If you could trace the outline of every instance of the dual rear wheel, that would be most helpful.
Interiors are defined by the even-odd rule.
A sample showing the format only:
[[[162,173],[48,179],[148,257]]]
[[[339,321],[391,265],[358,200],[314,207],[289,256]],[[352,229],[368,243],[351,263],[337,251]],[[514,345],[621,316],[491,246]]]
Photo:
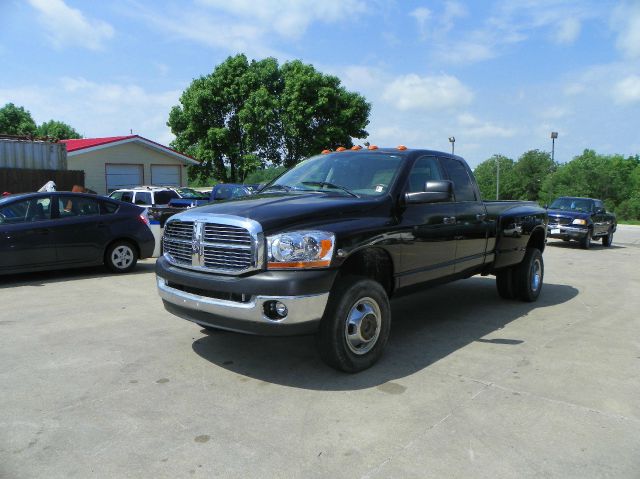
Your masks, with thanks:
[[[532,302],[537,299],[542,289],[544,274],[544,264],[541,252],[536,248],[527,248],[524,259],[520,264],[498,270],[496,274],[496,283],[499,295],[505,299],[518,299],[528,302]]]

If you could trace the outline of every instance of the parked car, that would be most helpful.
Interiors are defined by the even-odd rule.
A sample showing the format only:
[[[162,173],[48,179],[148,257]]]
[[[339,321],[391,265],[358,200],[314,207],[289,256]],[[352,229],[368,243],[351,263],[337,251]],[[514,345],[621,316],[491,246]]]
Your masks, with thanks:
[[[180,198],[180,196],[174,188],[170,187],[146,186],[140,186],[138,187],[119,189],[110,193],[108,197],[121,201],[138,205],[146,208],[155,205],[168,205],[172,199]]]
[[[577,197],[558,197],[548,208],[549,221],[548,230],[548,237],[562,239],[566,241],[577,240],[584,249],[590,248],[591,239],[602,239],[603,246],[608,247],[612,244],[613,236],[617,228],[617,222],[615,214],[606,211],[603,201],[598,199]]]
[[[148,220],[140,207],[96,195],[65,192],[45,192],[14,195],[0,198],[0,275],[13,273],[77,267],[105,264],[112,272],[121,273],[132,271],[138,259],[151,256],[154,246],[154,238],[148,226]]]
[[[496,274],[498,294],[504,298],[535,302],[542,289],[544,270],[542,253],[545,247],[547,211],[531,201],[483,202],[471,170],[462,158],[441,152],[400,148],[334,152],[309,158],[266,186],[256,195],[204,206],[169,217],[163,235],[164,255],[156,262],[157,286],[167,311],[208,328],[217,328],[246,333],[277,335],[315,333],[320,355],[331,367],[355,373],[373,365],[382,353],[392,324],[389,298],[441,283],[480,274]]]
[[[243,197],[253,194],[253,190],[249,185],[226,183],[221,183],[214,186],[211,191],[210,198],[210,202],[219,201]]]
[[[170,207],[187,208],[194,207],[209,203],[210,195],[191,188],[181,187],[183,188],[173,188],[178,194],[180,198],[172,198],[168,203]]]

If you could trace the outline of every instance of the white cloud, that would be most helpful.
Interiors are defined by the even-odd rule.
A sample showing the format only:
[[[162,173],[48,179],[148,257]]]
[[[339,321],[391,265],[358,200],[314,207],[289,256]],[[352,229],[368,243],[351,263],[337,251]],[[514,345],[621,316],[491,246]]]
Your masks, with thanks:
[[[612,25],[614,29],[618,34],[616,45],[618,49],[622,51],[625,56],[633,59],[640,58],[640,3],[634,2],[629,2],[621,5],[614,10],[612,20]]]
[[[581,23],[579,19],[573,17],[569,17],[560,21],[557,25],[557,30],[554,36],[555,41],[560,44],[570,44],[574,42],[578,37],[580,33],[581,29]]]
[[[508,138],[514,136],[516,131],[512,128],[501,127],[490,122],[484,122],[479,120],[470,113],[464,113],[457,116],[460,131],[462,136],[467,136],[473,138]]]
[[[428,8],[422,7],[418,7],[410,13],[410,16],[414,17],[418,25],[418,28],[423,38],[426,37],[426,25],[427,21],[431,18],[432,13]]]
[[[383,100],[393,105],[400,110],[435,110],[459,107],[471,103],[474,94],[455,77],[444,74],[436,76],[427,76],[421,77],[415,74],[410,74],[396,79],[388,85],[382,96]]]
[[[627,104],[640,102],[640,76],[636,75],[631,75],[615,83],[612,93],[617,104]]]
[[[48,87],[32,86],[0,89],[0,104],[11,102],[24,107],[32,113],[34,120],[38,123],[54,119],[66,122],[88,137],[114,136],[128,134],[131,128],[135,133],[165,144],[171,141],[173,137],[166,125],[170,108],[178,103],[182,90],[171,90],[152,92],[136,84],[91,81],[81,77],[63,77],[52,81]]]
[[[38,19],[43,26],[49,38],[55,47],[60,48],[68,46],[82,47],[92,50],[99,50],[103,48],[105,41],[113,37],[115,29],[109,24],[100,20],[88,19],[80,10],[70,7],[62,0],[29,0],[30,4],[39,12]]]

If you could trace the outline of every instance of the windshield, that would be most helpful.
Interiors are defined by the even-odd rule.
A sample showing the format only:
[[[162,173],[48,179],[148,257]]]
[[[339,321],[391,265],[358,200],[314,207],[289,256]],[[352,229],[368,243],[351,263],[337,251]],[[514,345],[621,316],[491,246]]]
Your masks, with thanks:
[[[302,162],[265,187],[261,192],[286,191],[296,190],[301,191],[319,191],[346,196],[379,196],[384,194],[388,191],[399,171],[402,160],[400,155],[369,152],[346,152],[312,157]]]
[[[177,190],[181,198],[192,199],[208,199],[209,195],[195,190],[190,188],[179,188]]]
[[[155,204],[164,205],[168,204],[171,199],[175,198],[179,198],[179,194],[172,190],[167,190],[163,191],[156,191],[154,195],[155,197]]]
[[[557,198],[549,207],[553,209],[564,210],[576,211],[583,212],[591,212],[593,208],[593,201],[588,199],[574,198]]]

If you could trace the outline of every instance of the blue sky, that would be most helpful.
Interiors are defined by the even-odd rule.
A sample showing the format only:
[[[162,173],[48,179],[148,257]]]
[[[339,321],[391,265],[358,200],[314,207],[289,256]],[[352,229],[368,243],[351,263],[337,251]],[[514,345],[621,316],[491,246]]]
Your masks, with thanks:
[[[166,124],[168,113],[192,79],[208,73],[228,56],[243,51],[250,59],[274,56],[281,61],[300,59],[340,78],[347,88],[360,92],[373,104],[368,141],[383,146],[408,145],[449,151],[448,136],[456,135],[456,151],[474,165],[498,152],[514,158],[529,149],[551,150],[550,131],[559,131],[555,158],[565,162],[589,147],[603,153],[638,154],[640,145],[640,1],[506,0],[487,1],[281,0],[226,0],[158,1],[126,0],[0,0],[0,105],[10,101],[29,109],[37,123],[53,118],[67,122],[88,137],[129,134],[129,130],[165,144],[173,138]]]

